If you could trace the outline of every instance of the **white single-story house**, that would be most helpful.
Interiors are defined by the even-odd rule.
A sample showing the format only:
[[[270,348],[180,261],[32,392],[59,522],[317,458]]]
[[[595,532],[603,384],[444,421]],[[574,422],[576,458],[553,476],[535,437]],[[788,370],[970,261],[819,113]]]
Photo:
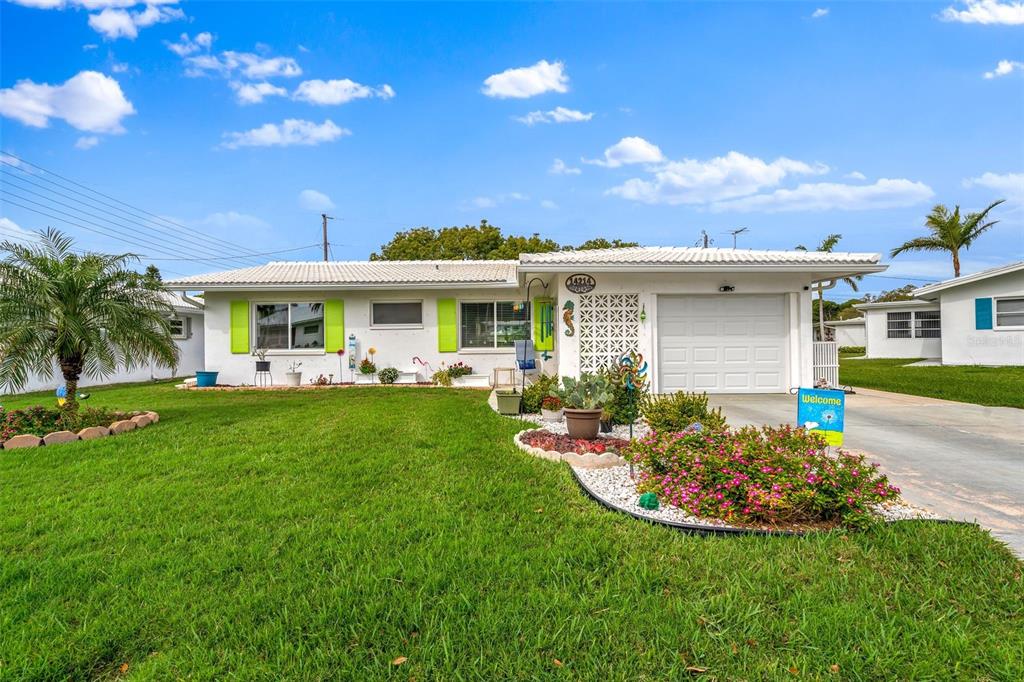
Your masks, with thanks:
[[[356,364],[373,350],[376,367],[421,368],[420,380],[429,380],[430,371],[461,361],[473,367],[474,373],[492,378],[494,369],[515,367],[514,340],[532,338],[541,370],[573,377],[617,361],[626,351],[638,351],[647,359],[654,391],[777,392],[814,384],[811,313],[812,285],[851,275],[883,271],[879,254],[654,247],[525,254],[513,261],[275,262],[260,266],[181,278],[166,283],[172,290],[203,292],[205,305],[205,368],[219,373],[219,384],[255,383],[253,349],[266,348],[275,384],[293,362],[302,362],[303,383],[319,374],[334,375],[335,380],[352,381]]]
[[[104,378],[93,378],[83,375],[78,386],[83,387],[105,384],[146,381],[151,380],[194,375],[196,371],[204,369],[204,310],[201,302],[179,294],[167,292],[166,301],[174,308],[174,315],[170,320],[172,335],[179,350],[179,365],[173,373],[170,368],[153,363],[131,369],[119,368],[115,373]],[[32,376],[23,392],[54,390],[64,382],[56,367],[52,377]]]
[[[925,301],[908,300],[888,302],[859,304],[854,307],[864,313],[866,358],[908,358],[937,359],[941,357],[941,334],[939,305]]]
[[[937,307],[940,311],[942,332],[939,357],[944,365],[1024,365],[1024,261],[1021,261],[933,284],[915,290],[913,294],[919,302]]]
[[[847,319],[826,321],[825,327],[832,330],[833,341],[836,341],[839,347],[866,347],[866,336],[865,321],[864,317]]]

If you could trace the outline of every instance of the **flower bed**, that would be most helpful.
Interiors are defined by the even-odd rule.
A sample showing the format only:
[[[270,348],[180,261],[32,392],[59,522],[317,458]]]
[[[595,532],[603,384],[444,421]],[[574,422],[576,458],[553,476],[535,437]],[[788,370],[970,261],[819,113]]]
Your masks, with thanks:
[[[655,493],[661,503],[676,506],[696,517],[722,520],[735,525],[838,525],[862,527],[877,517],[876,506],[899,500],[899,489],[889,484],[887,478],[877,472],[877,465],[866,462],[864,455],[840,451],[832,455],[820,435],[800,429],[767,426],[762,428],[748,427],[734,431],[689,430],[675,433],[653,433],[625,448],[623,455],[638,468],[637,491]]]
[[[5,411],[0,407],[0,445],[5,449],[51,445],[81,440],[85,440],[117,434],[144,427],[159,420],[159,415],[154,412],[128,412],[94,408],[83,408],[73,415],[60,410],[36,406],[22,409]]]
[[[564,461],[575,467],[588,469],[621,466],[626,463],[618,453],[629,442],[618,438],[573,439],[564,434],[554,433],[544,430],[533,430],[519,432],[514,439],[515,444],[524,451],[538,457],[554,461]]]

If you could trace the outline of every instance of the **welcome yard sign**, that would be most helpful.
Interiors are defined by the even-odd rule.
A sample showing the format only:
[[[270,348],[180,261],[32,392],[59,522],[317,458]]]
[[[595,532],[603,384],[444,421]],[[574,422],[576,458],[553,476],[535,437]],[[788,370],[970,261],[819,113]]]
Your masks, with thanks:
[[[819,431],[823,433],[828,444],[834,446],[841,446],[843,441],[845,402],[845,395],[844,391],[818,389],[800,388],[798,392],[798,412],[797,419],[798,425],[806,428],[811,431]]]

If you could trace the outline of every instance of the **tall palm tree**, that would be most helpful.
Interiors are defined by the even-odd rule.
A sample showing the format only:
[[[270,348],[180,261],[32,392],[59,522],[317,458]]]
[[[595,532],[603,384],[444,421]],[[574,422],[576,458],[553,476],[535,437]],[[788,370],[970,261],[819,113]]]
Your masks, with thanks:
[[[819,282],[817,286],[819,315],[818,323],[819,329],[819,340],[825,341],[824,310],[824,284]],[[842,238],[842,234],[829,234],[818,246],[816,251],[821,252],[832,252]],[[848,277],[844,277],[840,280],[851,288],[854,292],[858,292],[858,282],[864,278],[861,274]],[[802,245],[798,245],[794,248],[798,250],[807,251],[806,247]]]
[[[979,236],[999,222],[995,220],[984,222],[989,212],[997,206],[1003,203],[1006,199],[1001,199],[992,203],[979,213],[969,213],[961,218],[960,205],[955,206],[952,212],[943,204],[935,205],[925,220],[925,225],[931,233],[929,236],[912,239],[893,249],[890,255],[894,257],[904,252],[917,251],[944,251],[951,254],[955,278],[960,276],[960,266],[959,251],[968,249]]]
[[[25,386],[30,375],[52,376],[55,361],[60,368],[66,387],[66,411],[77,412],[76,388],[83,373],[92,377],[105,377],[121,366],[131,369],[152,360],[171,367],[177,366],[178,350],[172,339],[168,320],[174,310],[165,300],[162,288],[127,267],[136,257],[132,255],[78,254],[72,250],[72,240],[51,227],[34,243],[26,245],[7,241],[0,243],[0,351],[0,386],[15,391]]]

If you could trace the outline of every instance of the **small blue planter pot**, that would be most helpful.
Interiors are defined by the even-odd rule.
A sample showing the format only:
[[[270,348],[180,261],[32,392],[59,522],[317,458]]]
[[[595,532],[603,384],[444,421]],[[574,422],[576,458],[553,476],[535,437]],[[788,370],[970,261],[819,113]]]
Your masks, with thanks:
[[[196,383],[197,387],[212,387],[216,386],[218,374],[218,371],[196,371]]]

